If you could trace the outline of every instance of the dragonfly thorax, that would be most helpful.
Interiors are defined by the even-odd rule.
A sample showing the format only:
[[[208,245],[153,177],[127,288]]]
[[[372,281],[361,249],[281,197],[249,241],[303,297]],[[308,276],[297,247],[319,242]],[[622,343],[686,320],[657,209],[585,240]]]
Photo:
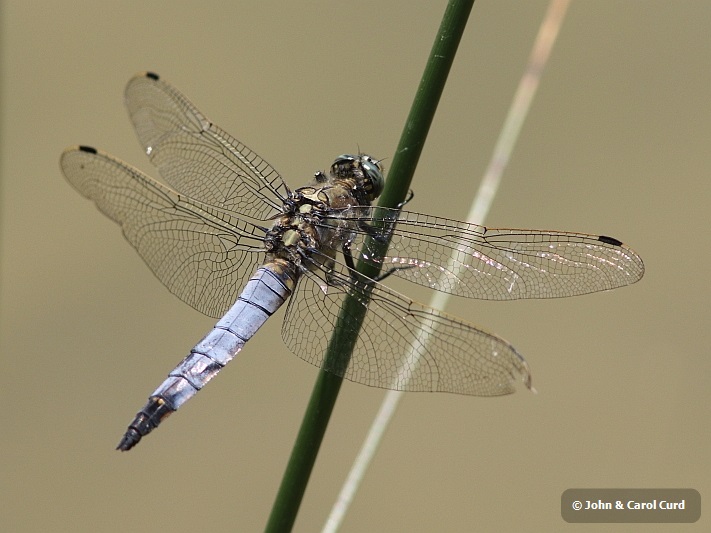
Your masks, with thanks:
[[[314,225],[313,210],[310,205],[306,204],[307,208],[303,211],[298,211],[294,213],[286,213],[276,220],[272,229],[267,232],[265,239],[266,248],[274,257],[278,257],[301,264],[301,258],[308,255],[319,246],[319,237]]]
[[[277,217],[272,229],[268,231],[265,240],[266,249],[275,257],[279,257],[299,263],[303,257],[311,256],[316,249],[327,256],[332,256],[343,235],[342,227],[324,222],[333,211],[361,205],[367,205],[381,193],[384,185],[383,170],[379,161],[365,154],[355,155],[344,154],[335,159],[328,174],[317,172],[312,183],[293,191],[284,204],[282,214]]]
[[[267,250],[274,257],[282,258],[301,265],[301,258],[309,256],[320,247],[321,235],[317,227],[324,214],[330,209],[334,199],[346,195],[353,201],[352,196],[341,187],[337,187],[330,181],[325,184],[317,186],[307,186],[297,189],[291,193],[284,205],[282,214],[276,218],[273,227],[266,233],[265,242]],[[319,183],[319,177],[317,173],[315,182]]]

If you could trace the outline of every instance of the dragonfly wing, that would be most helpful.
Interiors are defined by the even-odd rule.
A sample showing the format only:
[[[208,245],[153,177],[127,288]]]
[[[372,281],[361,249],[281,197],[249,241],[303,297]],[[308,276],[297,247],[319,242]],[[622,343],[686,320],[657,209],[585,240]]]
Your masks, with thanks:
[[[254,271],[264,258],[264,230],[236,216],[197,202],[162,185],[136,169],[105,153],[89,147],[76,147],[65,150],[61,158],[61,167],[68,181],[84,196],[94,201],[101,211],[121,226],[124,235],[158,278],[171,292],[196,309],[211,317],[219,317],[232,305],[239,295],[242,280]]]
[[[380,234],[391,233],[391,240],[386,256],[380,261],[369,246],[368,231],[361,229],[351,230],[351,251],[355,258],[381,264],[383,271],[399,267],[392,274],[430,288],[465,297],[494,300],[565,297],[606,290],[634,283],[643,277],[644,266],[640,257],[631,249],[616,239],[604,236],[555,231],[519,229],[496,229],[428,215],[367,206],[350,208],[339,213],[333,212],[331,222],[354,228],[366,226],[377,227],[384,216],[391,220]]]
[[[288,308],[282,331],[284,342],[295,354],[307,361],[352,381],[376,387],[406,391],[437,391],[482,396],[504,395],[515,391],[515,385],[522,381],[530,388],[531,377],[528,365],[521,355],[505,340],[458,319],[414,301],[373,281],[371,299],[367,304],[360,291],[354,287],[343,265],[337,264],[338,271],[328,273],[330,285],[326,285],[324,273],[316,274],[311,272],[301,277]],[[352,358],[348,362],[324,367],[324,355],[338,323],[340,330],[336,338],[355,339]],[[353,302],[339,321],[339,313],[348,294],[355,296]],[[361,330],[355,327],[355,316],[365,314]]]
[[[143,73],[135,76],[129,81],[125,90],[125,99],[129,114],[141,144],[166,181],[179,191],[198,201],[263,220],[275,214],[282,206],[288,190],[281,176],[262,158],[210,121],[179,91],[153,73]]]

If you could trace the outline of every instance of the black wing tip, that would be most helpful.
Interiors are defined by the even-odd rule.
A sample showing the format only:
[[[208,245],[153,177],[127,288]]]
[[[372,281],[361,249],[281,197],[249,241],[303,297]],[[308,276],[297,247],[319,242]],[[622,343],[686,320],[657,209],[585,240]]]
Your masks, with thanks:
[[[156,73],[149,71],[148,71],[144,73],[144,76],[153,80],[158,81],[160,78],[160,76]]]
[[[78,148],[79,151],[81,151],[93,154],[97,154],[97,149],[90,146],[84,145],[80,145]]]
[[[600,235],[599,237],[598,235],[598,240],[604,243],[614,246],[622,246],[623,244],[622,242],[617,239],[608,236]]]

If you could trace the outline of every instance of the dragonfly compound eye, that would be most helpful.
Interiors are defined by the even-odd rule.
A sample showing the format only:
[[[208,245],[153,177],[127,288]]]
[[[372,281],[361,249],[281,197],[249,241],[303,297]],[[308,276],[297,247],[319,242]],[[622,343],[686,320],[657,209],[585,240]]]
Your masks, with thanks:
[[[351,177],[359,166],[358,159],[360,157],[348,154],[342,154],[335,159],[331,167],[331,173],[337,177]]]
[[[378,197],[383,191],[385,181],[383,175],[383,167],[379,161],[367,155],[361,155],[360,158],[361,166],[364,176],[364,187],[368,195],[368,199],[371,201]]]
[[[384,179],[382,166],[379,161],[368,155],[363,154],[357,155],[344,154],[337,157],[331,167],[332,174],[337,177],[350,178],[361,177],[359,185],[364,193],[367,200],[372,201],[381,194],[384,186]]]

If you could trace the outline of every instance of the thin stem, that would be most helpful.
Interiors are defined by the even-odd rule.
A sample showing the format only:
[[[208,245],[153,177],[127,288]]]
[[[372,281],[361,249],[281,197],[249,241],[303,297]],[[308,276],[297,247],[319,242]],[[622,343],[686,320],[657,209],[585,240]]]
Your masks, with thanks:
[[[542,23],[525,71],[521,79],[487,169],[478,191],[473,200],[467,221],[472,223],[481,224],[486,216],[498,189],[504,171],[536,91],[544,68],[564,17],[568,4],[568,0],[552,0],[547,13]],[[321,533],[332,533],[338,530],[368,468],[403,395],[402,391],[390,390],[386,395],[346,479],[324,527]],[[432,308],[444,309],[450,295],[441,292],[435,292],[429,304]]]
[[[450,0],[446,9],[392,163],[385,189],[379,202],[379,206],[394,207],[405,199],[440,97],[442,93],[474,0]],[[343,378],[322,369],[319,374],[266,527],[266,532],[284,532],[292,529],[304,493]],[[338,321],[339,325],[347,322],[348,328],[336,328],[326,353],[324,368],[346,369],[367,308],[355,298],[346,298]],[[368,277],[373,278],[379,273],[376,266],[359,263],[356,270]],[[367,286],[362,296],[368,296]]]

